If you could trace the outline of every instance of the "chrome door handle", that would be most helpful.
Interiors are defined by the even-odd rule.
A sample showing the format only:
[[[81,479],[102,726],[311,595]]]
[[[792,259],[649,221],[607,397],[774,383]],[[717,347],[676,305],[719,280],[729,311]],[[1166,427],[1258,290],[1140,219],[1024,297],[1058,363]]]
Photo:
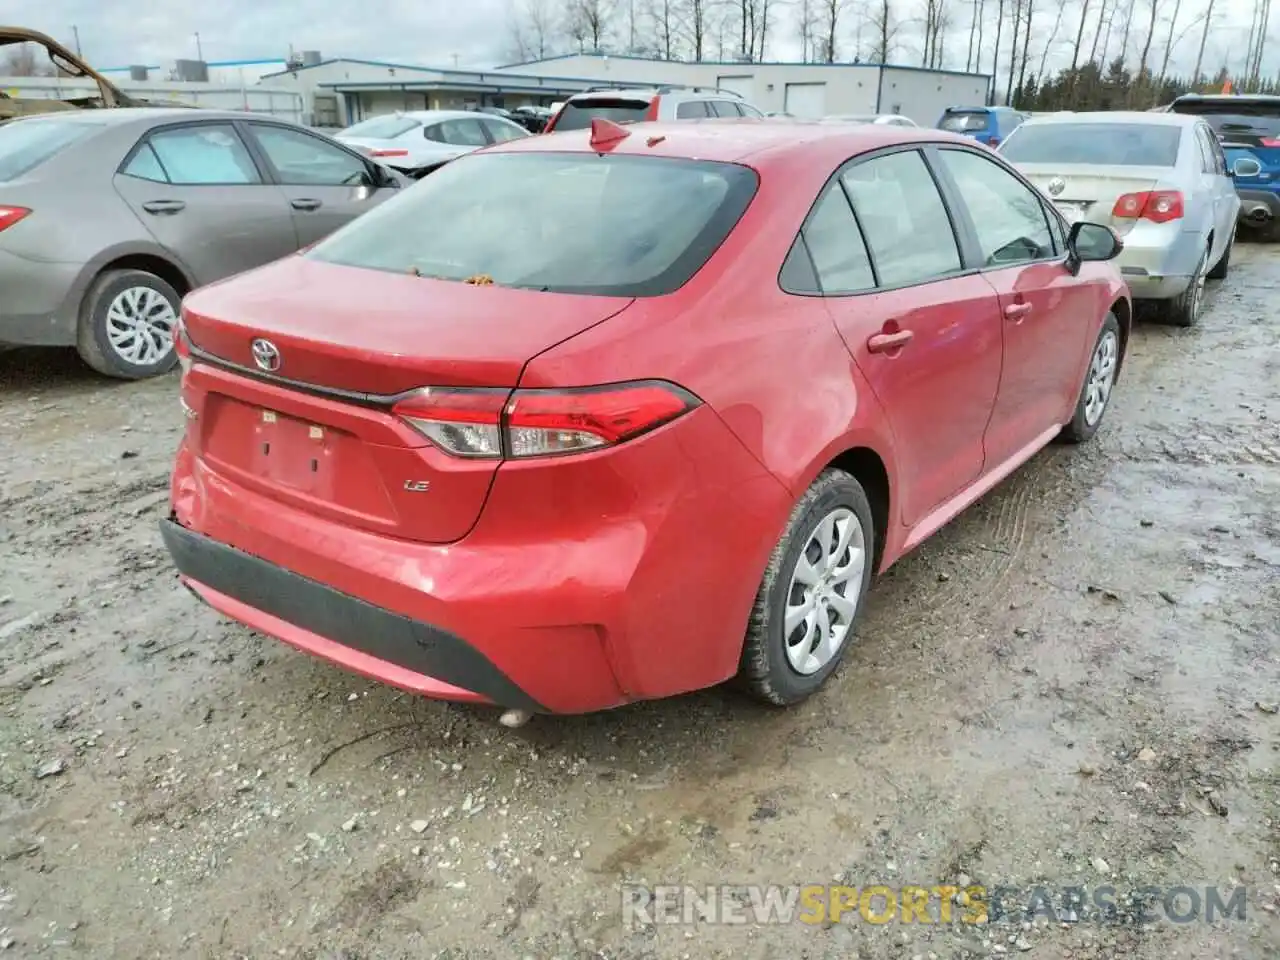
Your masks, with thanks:
[[[158,200],[145,202],[141,205],[145,211],[154,214],[177,213],[185,208],[185,202],[178,200]]]
[[[295,199],[291,201],[291,206],[296,209],[306,211],[312,211],[318,209],[323,205],[321,200],[310,198]]]

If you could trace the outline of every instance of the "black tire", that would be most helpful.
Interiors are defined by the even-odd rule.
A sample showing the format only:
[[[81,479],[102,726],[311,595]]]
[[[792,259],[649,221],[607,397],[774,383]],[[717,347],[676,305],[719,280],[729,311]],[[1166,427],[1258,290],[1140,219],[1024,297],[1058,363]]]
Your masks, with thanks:
[[[837,668],[852,642],[872,577],[875,555],[876,534],[869,501],[863,488],[853,476],[836,468],[825,470],[799,499],[791,512],[785,531],[771,555],[753,607],[736,684],[754,698],[770,705],[786,706],[801,702],[819,689]],[[840,507],[850,511],[863,527],[864,560],[859,593],[842,643],[831,658],[816,672],[803,675],[788,662],[783,625],[793,578],[800,557],[809,545],[822,520]]]
[[[1164,320],[1171,325],[1186,327],[1192,327],[1198,322],[1203,303],[1203,279],[1207,277],[1211,248],[1207,246],[1187,287],[1181,295],[1169,301],[1164,311]]]
[[[158,276],[142,270],[105,270],[92,283],[82,303],[79,320],[77,348],[82,360],[97,372],[114,378],[130,380],[142,379],[169,372],[178,360],[171,346],[166,354],[153,363],[136,363],[119,354],[110,341],[107,331],[107,314],[114,300],[122,293],[133,288],[148,288],[160,294],[168,303],[176,317],[179,313],[181,297],[173,287]]]
[[[1213,280],[1224,280],[1228,275],[1231,255],[1235,240],[1236,235],[1236,231],[1234,228],[1222,255],[1217,263],[1207,274],[1207,278]]]
[[[1064,428],[1059,439],[1066,443],[1079,444],[1091,440],[1099,428],[1109,407],[1109,400],[1114,391],[1114,386],[1121,358],[1121,334],[1119,322],[1114,313],[1108,313],[1092,349],[1072,419]],[[1093,373],[1101,345],[1108,337],[1112,341],[1114,352],[1114,364],[1112,371],[1110,385],[1101,410],[1091,423],[1088,412]]]

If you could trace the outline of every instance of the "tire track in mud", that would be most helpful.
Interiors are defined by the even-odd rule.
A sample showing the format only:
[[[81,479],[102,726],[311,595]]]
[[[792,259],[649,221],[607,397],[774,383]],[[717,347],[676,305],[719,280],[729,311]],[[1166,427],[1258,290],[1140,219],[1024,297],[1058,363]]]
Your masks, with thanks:
[[[146,474],[63,490],[52,484],[45,484],[30,492],[0,499],[0,516],[4,516],[14,539],[19,539],[24,552],[57,554],[94,545],[110,548],[113,541],[128,531],[137,528],[140,519],[163,508],[168,496],[169,474],[167,467]]]

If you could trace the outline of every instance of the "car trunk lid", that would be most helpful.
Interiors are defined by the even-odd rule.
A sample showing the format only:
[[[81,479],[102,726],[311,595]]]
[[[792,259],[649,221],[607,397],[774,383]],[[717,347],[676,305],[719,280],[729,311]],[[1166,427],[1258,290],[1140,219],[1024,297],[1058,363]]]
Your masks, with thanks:
[[[196,453],[218,473],[257,493],[342,523],[409,540],[446,543],[464,536],[478,518],[499,460],[464,459],[446,454],[391,409],[395,396],[426,387],[514,389],[526,362],[547,348],[622,311],[633,301],[629,298],[583,296],[444,281],[316,262],[294,257],[191,294],[183,308],[184,331],[196,360],[184,379],[184,399],[189,411],[188,439]]]
[[[1034,164],[1018,163],[1018,168],[1029,180],[1050,197],[1069,222],[1082,220],[1114,227],[1125,226],[1129,221],[1121,221],[1112,216],[1115,204],[1122,195],[1158,190],[1172,169],[1163,167],[1112,166],[1088,164]]]

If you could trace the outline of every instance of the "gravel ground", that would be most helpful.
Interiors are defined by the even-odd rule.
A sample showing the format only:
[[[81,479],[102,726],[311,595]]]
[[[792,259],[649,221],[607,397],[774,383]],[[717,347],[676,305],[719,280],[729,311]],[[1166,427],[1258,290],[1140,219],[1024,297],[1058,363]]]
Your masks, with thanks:
[[[588,717],[542,718],[515,732],[497,726],[493,713],[419,700],[331,668],[222,619],[179,588],[156,533],[180,420],[173,377],[137,384],[104,383],[61,352],[0,354],[0,956],[396,958],[952,958],[1006,954],[1042,958],[1273,958],[1280,954],[1280,714],[1280,321],[1274,312],[1280,251],[1243,245],[1200,326],[1188,332],[1140,324],[1106,425],[1091,447],[1048,449],[879,582],[852,654],[825,693],[791,712],[764,711],[722,690]],[[969,924],[628,925],[618,905],[623,883],[832,883],[848,884],[1166,886],[1247,886],[1247,917],[1216,922]]]

